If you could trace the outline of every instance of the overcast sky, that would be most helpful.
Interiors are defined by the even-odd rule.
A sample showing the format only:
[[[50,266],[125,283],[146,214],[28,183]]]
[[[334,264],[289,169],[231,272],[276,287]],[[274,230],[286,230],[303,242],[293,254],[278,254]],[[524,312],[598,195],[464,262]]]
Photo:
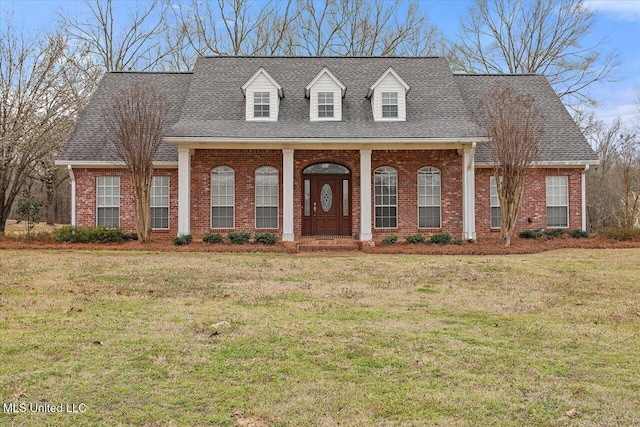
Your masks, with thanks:
[[[587,3],[598,11],[593,33],[587,43],[593,44],[604,37],[606,41],[605,50],[617,50],[621,64],[617,71],[618,81],[592,88],[591,92],[600,103],[596,110],[598,117],[609,121],[620,115],[627,124],[635,112],[634,91],[640,89],[640,0],[596,0]],[[7,12],[12,11],[14,15],[14,24],[23,24],[27,29],[40,30],[54,27],[56,22],[56,12],[62,10],[83,10],[83,2],[76,0],[0,0],[0,19],[4,20]],[[469,0],[421,0],[421,7],[429,13],[430,22],[436,25],[448,39],[455,39],[459,29],[460,18],[466,15],[468,9],[473,2]]]

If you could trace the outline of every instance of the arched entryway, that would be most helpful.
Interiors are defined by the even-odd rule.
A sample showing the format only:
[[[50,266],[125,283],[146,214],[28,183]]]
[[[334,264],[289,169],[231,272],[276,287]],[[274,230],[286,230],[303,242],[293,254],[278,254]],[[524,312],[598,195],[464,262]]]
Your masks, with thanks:
[[[351,171],[344,166],[333,163],[321,163],[307,166],[302,172],[303,184],[303,199],[302,232],[303,236],[351,236]]]

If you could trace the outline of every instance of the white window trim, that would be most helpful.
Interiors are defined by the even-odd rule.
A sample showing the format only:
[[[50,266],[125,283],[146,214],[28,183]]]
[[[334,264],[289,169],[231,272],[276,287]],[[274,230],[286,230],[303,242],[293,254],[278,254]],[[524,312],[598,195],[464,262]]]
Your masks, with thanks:
[[[316,116],[313,121],[341,121],[341,119],[336,112],[336,92],[332,91],[328,91],[324,90],[325,91],[313,91],[313,96],[314,94],[317,109],[316,112]],[[333,105],[333,115],[330,117],[320,117],[320,105],[319,97],[320,93],[332,93],[332,104],[327,104],[325,103],[321,105]],[[341,99],[338,101],[341,102]]]
[[[248,121],[260,121],[273,122],[277,121],[277,115],[275,110],[278,104],[273,102],[274,96],[274,90],[257,90],[255,91],[250,91],[251,101],[251,106],[250,108],[251,116],[246,119]],[[259,117],[255,116],[255,93],[269,93],[269,116],[264,117],[263,115]],[[258,105],[266,105],[262,103]]]
[[[98,202],[98,180],[101,178],[108,178],[106,177],[114,178],[118,178],[118,187],[119,191],[118,202],[118,224],[114,227],[120,227],[121,207],[121,196],[120,192],[121,186],[121,177],[112,175],[103,175],[99,176],[96,176],[96,203],[95,218],[95,222],[96,226],[99,226],[98,222],[99,216],[98,214],[99,208],[113,208],[117,206],[100,206]]]
[[[235,189],[236,185],[235,174],[235,170],[228,166],[224,165],[220,165],[215,167],[211,169],[210,176],[210,186],[209,209],[210,222],[209,225],[211,230],[235,230],[236,209],[235,208]],[[212,210],[214,206],[212,203],[213,193],[213,187],[212,183],[213,179],[213,172],[215,169],[225,167],[231,169],[233,176],[234,180],[233,185],[233,206],[232,204],[233,211],[232,228],[227,228],[213,227],[213,219]],[[229,207],[222,205],[215,205],[221,207]]]
[[[550,175],[545,177],[545,224],[546,228],[553,229],[570,229],[570,213],[569,182],[569,177],[566,175]],[[567,201],[566,205],[550,205],[548,199],[548,187],[549,185],[547,181],[548,178],[553,178],[558,177],[563,178],[566,183],[565,187],[566,191],[566,199]],[[566,226],[549,226],[548,224],[547,207],[566,207]]]
[[[167,197],[167,206],[155,206],[151,204],[150,203],[150,208],[155,208],[153,207],[160,208],[167,208],[167,213],[168,219],[166,228],[152,228],[152,230],[169,230],[171,222],[170,207],[171,180],[170,176],[162,175],[158,175],[156,176],[151,177],[154,178],[167,178],[167,186],[168,190]]]
[[[380,103],[381,101],[381,115],[380,119],[383,121],[394,121],[400,119],[400,113],[399,109],[400,99],[399,93],[396,91],[386,91],[380,93],[381,98]],[[386,117],[384,115],[384,106],[396,106],[396,116],[392,116]],[[390,103],[386,104],[384,102],[384,94],[392,95],[390,94],[395,94],[396,101],[394,105]]]
[[[417,175],[418,180],[417,185],[417,217],[418,229],[429,230],[441,230],[443,221],[442,214],[442,181],[440,183],[440,193],[439,195],[440,203],[438,206],[439,210],[440,222],[440,227],[420,227],[420,207],[436,207],[428,205],[421,206],[419,201],[420,199],[420,188],[419,177],[423,169],[430,168],[437,170],[440,176],[440,179],[442,180],[442,171],[438,168],[430,166],[426,166],[419,169]]]
[[[373,173],[373,188],[374,186],[373,197],[374,201],[373,206],[373,228],[379,230],[397,230],[399,227],[398,197],[398,172],[395,168],[388,166],[382,166],[375,169]],[[385,168],[389,168],[395,171],[396,181],[396,205],[380,205],[376,204],[375,199],[376,199],[375,192],[376,185],[375,182],[376,172],[380,170]],[[376,212],[377,207],[396,207],[396,227],[377,227],[376,224],[377,217]]]
[[[493,226],[492,221],[492,209],[496,207],[501,208],[498,193],[497,183],[495,180],[495,176],[491,175],[490,178],[490,198],[489,196],[490,204],[490,210],[489,214],[490,224],[490,229],[494,230],[498,230],[502,227],[500,225],[496,226]],[[496,197],[498,197],[498,204],[494,205],[492,201],[492,188],[496,187]],[[500,215],[502,215],[501,209],[500,210]]]
[[[276,167],[270,166],[263,166],[256,169],[254,174],[255,178],[254,199],[254,225],[256,230],[271,230],[280,229],[279,216],[280,215],[279,208],[280,199],[279,195],[280,187],[280,174]],[[273,208],[274,206],[270,205],[262,206],[264,205],[258,206],[257,193],[257,186],[258,170],[262,169],[265,168],[269,168],[275,170],[276,174],[266,176],[276,176],[277,180],[276,185],[276,198],[277,198],[275,207],[276,209],[276,228],[268,227],[258,227],[257,224],[258,218],[257,211],[258,207],[268,207]]]

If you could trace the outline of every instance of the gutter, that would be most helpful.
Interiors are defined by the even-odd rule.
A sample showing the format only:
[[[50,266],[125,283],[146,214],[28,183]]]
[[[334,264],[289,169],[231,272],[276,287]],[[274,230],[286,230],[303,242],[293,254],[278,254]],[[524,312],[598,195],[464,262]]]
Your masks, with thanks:
[[[68,165],[68,171],[70,176],[71,184],[71,225],[76,227],[76,182],[74,173],[71,165]]]

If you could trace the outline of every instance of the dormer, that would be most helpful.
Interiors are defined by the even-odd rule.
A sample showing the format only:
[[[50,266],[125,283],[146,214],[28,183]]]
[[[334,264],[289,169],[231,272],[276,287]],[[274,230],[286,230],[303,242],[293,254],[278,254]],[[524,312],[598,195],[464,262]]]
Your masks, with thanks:
[[[280,99],[284,97],[284,93],[281,85],[274,79],[269,74],[262,66],[256,72],[241,88],[246,100],[246,121],[277,121],[278,117]]]
[[[371,100],[373,115],[375,121],[406,121],[406,95],[411,87],[398,75],[398,73],[390,66],[373,85],[368,90],[367,97]]]
[[[311,81],[305,88],[305,96],[310,99],[310,108],[309,112],[311,121],[342,121],[342,100],[346,92],[346,86],[325,66]]]

